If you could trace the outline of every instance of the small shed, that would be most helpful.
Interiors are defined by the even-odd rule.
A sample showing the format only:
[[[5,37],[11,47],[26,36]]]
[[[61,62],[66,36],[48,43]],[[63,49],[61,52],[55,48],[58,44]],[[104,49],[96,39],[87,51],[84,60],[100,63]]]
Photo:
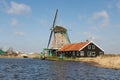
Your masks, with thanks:
[[[104,50],[99,46],[92,41],[87,41],[85,42],[75,43],[63,45],[58,51],[58,55],[62,54],[63,56],[70,57],[94,57],[99,56],[104,54]]]
[[[0,55],[4,54],[5,53],[1,48],[0,51]]]

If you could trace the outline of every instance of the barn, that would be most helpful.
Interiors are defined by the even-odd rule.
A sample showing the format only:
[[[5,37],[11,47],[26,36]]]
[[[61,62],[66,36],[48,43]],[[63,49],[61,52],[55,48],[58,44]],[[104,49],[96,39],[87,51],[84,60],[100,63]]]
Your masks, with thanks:
[[[92,41],[84,41],[86,42],[75,43],[63,45],[58,51],[57,54],[60,55],[62,54],[63,56],[68,57],[94,57],[99,56],[104,54],[104,50]]]

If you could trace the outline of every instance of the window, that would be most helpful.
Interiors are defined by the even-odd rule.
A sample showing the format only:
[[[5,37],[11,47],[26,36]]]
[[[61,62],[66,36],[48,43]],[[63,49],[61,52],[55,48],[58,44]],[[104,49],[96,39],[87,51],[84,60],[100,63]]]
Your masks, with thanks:
[[[75,56],[75,52],[73,50],[72,55]]]
[[[92,56],[96,56],[95,52],[92,52]]]
[[[91,57],[89,56],[91,56],[91,52],[89,50],[87,53],[87,56]]]
[[[79,56],[79,51],[77,51],[77,56]]]
[[[99,55],[103,56],[101,55],[104,55],[104,52],[100,51],[99,54]]]
[[[87,56],[92,57],[96,56],[96,53],[93,51],[88,51],[87,54]]]
[[[92,45],[92,49],[95,49],[95,45]]]
[[[84,56],[84,51],[81,51],[80,54],[82,56]]]
[[[88,49],[91,49],[91,45],[88,45]]]

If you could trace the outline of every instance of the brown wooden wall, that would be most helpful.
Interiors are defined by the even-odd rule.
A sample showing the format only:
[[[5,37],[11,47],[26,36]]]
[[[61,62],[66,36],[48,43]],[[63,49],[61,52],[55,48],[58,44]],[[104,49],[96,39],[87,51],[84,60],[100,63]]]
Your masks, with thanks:
[[[99,52],[103,52],[104,53],[102,50],[92,43],[89,44],[89,45],[82,49],[81,51],[84,51],[86,58],[88,56],[87,53],[88,51],[95,52],[97,57],[98,56],[100,55]],[[91,45],[91,46],[94,45],[95,47],[95,49],[92,49],[92,46],[90,50],[89,48],[88,50],[88,46]]]

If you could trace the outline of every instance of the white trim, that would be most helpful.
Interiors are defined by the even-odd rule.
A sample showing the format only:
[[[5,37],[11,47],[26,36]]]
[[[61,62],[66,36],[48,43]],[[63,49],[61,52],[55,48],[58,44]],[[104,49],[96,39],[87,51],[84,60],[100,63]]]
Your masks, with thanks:
[[[102,50],[103,52],[104,50],[95,43],[92,41],[89,42],[89,43],[84,46],[80,49],[79,48],[79,52],[81,50],[91,43],[92,43]]]
[[[89,43],[90,45],[90,42],[88,43],[80,49],[79,50],[79,51],[86,47]]]
[[[96,44],[95,42],[91,41],[91,43],[92,43],[102,50],[103,51],[104,51],[101,47]]]

